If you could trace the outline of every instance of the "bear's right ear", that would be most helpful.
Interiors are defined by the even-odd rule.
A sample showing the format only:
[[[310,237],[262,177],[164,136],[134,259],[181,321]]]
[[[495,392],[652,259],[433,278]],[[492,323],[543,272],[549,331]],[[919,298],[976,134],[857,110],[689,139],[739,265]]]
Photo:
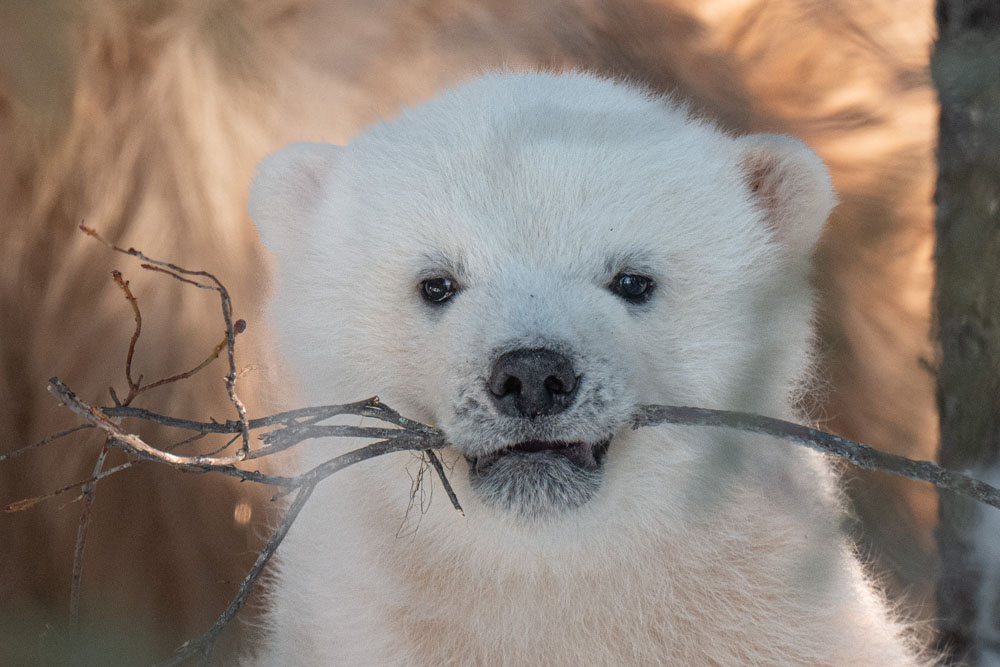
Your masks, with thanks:
[[[286,250],[293,250],[297,240],[301,238],[306,220],[318,204],[334,166],[339,148],[333,144],[315,143],[294,143],[265,158],[260,164],[251,188],[248,206],[250,214],[264,244],[273,253],[282,257]]]

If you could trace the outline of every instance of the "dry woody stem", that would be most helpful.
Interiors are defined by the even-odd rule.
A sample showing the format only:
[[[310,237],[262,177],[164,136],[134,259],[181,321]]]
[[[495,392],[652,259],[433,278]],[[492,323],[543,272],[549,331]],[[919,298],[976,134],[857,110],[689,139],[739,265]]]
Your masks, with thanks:
[[[181,456],[153,447],[114,423],[109,416],[132,417],[199,432],[238,433],[243,426],[235,422],[221,423],[180,420],[143,410],[121,407],[96,408],[85,403],[56,378],[52,378],[48,390],[79,417],[107,433],[110,442],[137,456],[188,471],[214,472],[235,476],[243,480],[283,487],[280,495],[295,491],[295,496],[281,523],[241,584],[237,596],[205,634],[184,644],[166,665],[175,665],[196,657],[206,665],[217,637],[245,602],[263,570],[316,485],[343,468],[383,454],[408,450],[431,453],[448,445],[440,430],[404,417],[374,398],[346,405],[305,408],[247,421],[250,429],[277,427],[261,436],[262,445],[246,456]],[[631,422],[634,429],[667,424],[729,428],[790,441],[848,461],[857,466],[928,482],[1000,509],[1000,489],[960,473],[943,469],[931,461],[916,461],[879,451],[854,441],[794,423],[747,413],[687,407],[650,405],[639,408]],[[374,438],[377,442],[335,457],[296,476],[281,476],[241,469],[236,465],[282,451],[307,440],[332,437]],[[317,424],[322,420],[346,414],[370,417],[391,424],[396,428],[383,428]],[[430,459],[456,509],[461,509],[437,456]]]
[[[104,240],[93,230],[81,225],[81,229],[117,252],[140,258],[144,269],[160,272],[193,286],[219,293],[226,334],[202,363],[192,369],[146,384],[133,376],[132,361],[143,323],[138,301],[120,272],[111,274],[132,308],[135,324],[124,365],[128,392],[123,401],[111,390],[113,406],[95,407],[83,401],[57,377],[51,378],[47,391],[82,420],[83,424],[0,456],[0,462],[26,453],[83,429],[100,429],[106,437],[90,478],[38,496],[8,504],[4,511],[20,511],[64,492],[80,488],[83,504],[74,554],[71,591],[71,617],[77,621],[83,568],[83,554],[98,481],[148,460],[186,472],[215,473],[276,487],[275,499],[291,495],[284,516],[239,586],[236,596],[203,635],[184,643],[164,665],[178,665],[192,660],[208,665],[216,641],[253,592],[261,574],[318,484],[345,467],[384,454],[403,451],[419,451],[439,478],[453,507],[461,514],[460,502],[449,482],[443,464],[435,452],[448,446],[444,433],[433,427],[405,417],[374,397],[348,404],[308,407],[250,419],[235,390],[236,374],[234,355],[235,338],[245,327],[243,320],[232,321],[232,304],[227,290],[214,275],[151,259],[133,248],[123,249]],[[640,407],[633,416],[631,428],[645,428],[668,424],[696,427],[723,427],[789,441],[846,460],[856,466],[925,481],[1000,509],[1000,490],[981,481],[941,467],[930,461],[916,461],[879,451],[857,442],[793,423],[745,413],[686,407],[650,405]],[[224,382],[238,418],[222,422],[181,419],[129,405],[140,393],[193,376],[221,355],[226,349],[229,369]],[[308,440],[339,437],[360,438],[374,442],[334,457],[296,475],[281,475],[248,468],[252,462],[295,447]],[[189,435],[167,446],[154,446],[120,424],[123,419],[135,419],[185,431]],[[227,445],[207,454],[183,455],[172,450],[212,434],[233,434]],[[331,424],[323,422],[344,415],[375,419],[381,426]],[[110,447],[126,451],[129,460],[108,470],[103,467]],[[258,431],[259,446],[251,448],[250,431]],[[242,445],[232,454],[223,453],[238,439]]]
[[[123,280],[117,270],[113,275],[117,284],[122,288],[134,311],[136,326],[129,349],[126,365],[126,374],[130,389],[130,396],[144,390],[189,377],[206,366],[220,353],[223,345],[227,348],[229,370],[225,379],[228,394],[237,411],[242,427],[242,436],[243,444],[239,453],[245,456],[249,448],[249,431],[245,406],[236,394],[235,383],[237,376],[235,364],[235,336],[246,328],[243,320],[233,322],[231,298],[228,291],[218,278],[209,272],[188,270],[174,264],[153,259],[133,248],[124,249],[103,239],[96,230],[81,224],[80,229],[116,252],[136,257],[144,262],[140,265],[144,269],[164,273],[182,282],[203,289],[215,290],[220,296],[222,313],[225,324],[225,339],[202,364],[191,370],[165,379],[144,387],[138,387],[141,378],[133,383],[131,376],[131,358],[141,330],[141,318],[136,300],[128,288],[128,282]],[[194,276],[208,279],[212,284],[203,283],[185,276]]]

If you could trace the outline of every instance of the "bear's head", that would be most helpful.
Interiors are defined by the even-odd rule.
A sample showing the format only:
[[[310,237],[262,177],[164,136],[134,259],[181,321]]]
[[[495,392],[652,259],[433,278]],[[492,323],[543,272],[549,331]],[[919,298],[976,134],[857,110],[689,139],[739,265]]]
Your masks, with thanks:
[[[264,161],[253,187],[250,213],[278,262],[273,314],[285,358],[292,363],[309,399],[318,403],[347,402],[375,394],[404,414],[440,426],[461,458],[471,494],[489,511],[534,518],[557,517],[580,509],[600,495],[608,465],[635,471],[664,463],[672,454],[648,451],[630,436],[629,418],[641,403],[749,410],[786,418],[808,364],[812,294],[808,286],[809,257],[835,199],[821,160],[797,140],[768,134],[734,138],[674,103],[626,85],[577,74],[494,74],[467,84],[367,131],[346,146],[296,143]]]

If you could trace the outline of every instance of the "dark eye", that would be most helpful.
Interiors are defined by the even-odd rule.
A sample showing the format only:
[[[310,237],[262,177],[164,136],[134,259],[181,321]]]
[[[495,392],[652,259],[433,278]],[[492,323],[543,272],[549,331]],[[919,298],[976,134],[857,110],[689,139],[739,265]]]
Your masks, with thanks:
[[[426,302],[433,304],[440,304],[445,302],[451,298],[457,291],[458,287],[453,279],[446,277],[426,279],[420,285],[420,291],[421,295]]]
[[[612,292],[631,303],[641,303],[646,301],[651,294],[653,286],[653,282],[650,278],[643,276],[634,274],[620,273],[613,278],[609,286],[609,288]]]

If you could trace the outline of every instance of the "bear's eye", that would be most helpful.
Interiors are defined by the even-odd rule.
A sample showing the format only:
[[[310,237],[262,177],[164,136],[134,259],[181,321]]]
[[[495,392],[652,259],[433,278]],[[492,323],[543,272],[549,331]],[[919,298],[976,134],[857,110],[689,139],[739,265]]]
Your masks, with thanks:
[[[641,303],[646,301],[650,297],[653,286],[653,280],[647,277],[635,274],[620,273],[611,280],[609,288],[612,292],[630,303]]]
[[[458,287],[453,279],[446,277],[439,277],[425,280],[420,283],[420,292],[423,299],[427,302],[433,304],[442,304],[451,298],[457,291]]]

